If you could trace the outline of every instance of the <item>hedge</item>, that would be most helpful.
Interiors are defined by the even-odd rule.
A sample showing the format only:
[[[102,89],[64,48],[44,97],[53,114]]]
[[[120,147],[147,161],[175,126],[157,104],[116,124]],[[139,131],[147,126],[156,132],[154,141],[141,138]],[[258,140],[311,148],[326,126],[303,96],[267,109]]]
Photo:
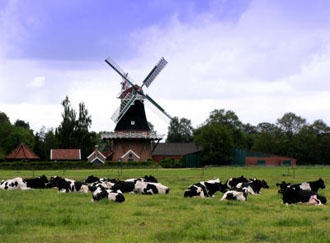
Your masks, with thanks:
[[[155,168],[159,167],[159,164],[153,161],[149,160],[144,162],[106,162],[103,164],[92,164],[86,161],[28,161],[22,161],[4,162],[0,162],[0,169],[19,170],[49,170],[72,169],[95,169],[118,168]]]

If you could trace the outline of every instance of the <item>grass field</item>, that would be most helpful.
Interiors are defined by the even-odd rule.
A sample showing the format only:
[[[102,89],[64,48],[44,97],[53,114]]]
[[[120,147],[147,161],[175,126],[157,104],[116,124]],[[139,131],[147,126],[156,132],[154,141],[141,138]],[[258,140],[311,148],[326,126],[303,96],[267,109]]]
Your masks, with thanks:
[[[122,204],[106,201],[91,203],[91,194],[81,194],[75,193],[61,194],[52,189],[23,191],[0,191],[0,242],[183,242],[310,242],[330,242],[330,211],[329,206],[318,207],[314,206],[294,205],[286,206],[281,204],[281,197],[278,193],[274,183],[284,180],[292,182],[299,182],[323,178],[327,186],[324,190],[320,189],[320,193],[330,199],[330,167],[298,167],[293,178],[293,171],[285,168],[247,167],[240,168],[222,167],[223,168],[193,169],[137,169],[115,170],[28,171],[0,170],[0,179],[12,178],[18,176],[27,177],[38,176],[44,174],[48,176],[57,175],[82,180],[89,175],[112,177],[123,179],[153,174],[162,184],[169,186],[171,190],[168,195],[125,195],[127,201]],[[222,182],[230,177],[240,176],[255,177],[266,180],[270,186],[268,190],[262,189],[262,195],[250,196],[247,202],[225,201],[220,201],[221,193],[210,199],[190,198],[183,198],[183,191],[191,184],[199,181],[218,177]]]

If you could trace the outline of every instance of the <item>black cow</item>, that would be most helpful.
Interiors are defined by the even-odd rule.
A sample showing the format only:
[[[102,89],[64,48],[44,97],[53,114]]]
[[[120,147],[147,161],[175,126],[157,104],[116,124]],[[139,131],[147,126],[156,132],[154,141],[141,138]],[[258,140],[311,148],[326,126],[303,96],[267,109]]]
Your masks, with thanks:
[[[280,187],[279,193],[282,193],[284,189],[285,189],[288,187],[294,188],[298,188],[302,190],[307,190],[312,191],[317,193],[320,188],[323,189],[326,187],[324,182],[321,178],[315,181],[312,181],[295,184],[286,183],[285,181],[280,182],[282,183],[278,183],[275,185]]]
[[[227,188],[225,185],[221,184],[220,180],[218,179],[212,179],[214,180],[202,181],[189,186],[185,191],[184,193],[184,197],[203,197],[201,198],[208,197],[213,197],[216,192],[219,191],[224,192]]]
[[[303,190],[298,187],[286,187],[288,188],[283,188],[282,192],[282,200],[284,204],[288,204],[299,203],[299,202],[304,203],[310,205],[320,205],[328,203],[326,197],[320,195],[312,191],[308,190]]]
[[[119,202],[121,203],[125,201],[125,197],[124,196],[120,190],[116,191],[110,190],[105,188],[101,186],[99,186],[92,194],[92,202],[101,200],[105,198],[112,201]]]

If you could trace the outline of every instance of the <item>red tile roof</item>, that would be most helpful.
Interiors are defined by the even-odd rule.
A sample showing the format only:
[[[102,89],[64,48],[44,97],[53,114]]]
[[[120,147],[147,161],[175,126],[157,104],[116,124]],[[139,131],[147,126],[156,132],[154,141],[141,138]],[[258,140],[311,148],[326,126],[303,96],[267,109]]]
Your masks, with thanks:
[[[36,160],[41,159],[31,151],[28,147],[28,146],[23,143],[22,143],[8,155],[7,154],[6,159],[11,160]]]
[[[51,149],[50,154],[50,159],[53,160],[81,160],[81,154],[80,149]]]

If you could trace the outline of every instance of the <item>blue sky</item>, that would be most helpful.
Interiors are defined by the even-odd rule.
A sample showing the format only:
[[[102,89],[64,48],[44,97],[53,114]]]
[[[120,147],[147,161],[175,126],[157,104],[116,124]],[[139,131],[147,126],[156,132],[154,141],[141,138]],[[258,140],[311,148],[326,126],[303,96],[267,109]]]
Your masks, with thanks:
[[[28,121],[36,131],[42,127],[57,127],[61,118],[61,102],[67,94],[75,107],[80,101],[84,101],[93,119],[92,130],[113,130],[114,125],[109,118],[120,102],[115,98],[119,90],[120,78],[105,64],[104,59],[109,55],[136,80],[142,80],[158,60],[163,56],[170,62],[147,91],[156,100],[172,115],[190,118],[195,126],[204,122],[211,110],[223,108],[233,110],[243,122],[255,124],[262,121],[274,122],[286,112],[292,111],[312,122],[316,119],[322,119],[329,124],[330,84],[330,1],[293,0],[289,1],[241,0],[182,1],[166,0],[134,1],[78,0],[0,0],[0,110],[6,112],[13,122],[18,118]],[[166,133],[168,122],[158,118],[153,112],[147,112],[148,117],[160,133]]]

